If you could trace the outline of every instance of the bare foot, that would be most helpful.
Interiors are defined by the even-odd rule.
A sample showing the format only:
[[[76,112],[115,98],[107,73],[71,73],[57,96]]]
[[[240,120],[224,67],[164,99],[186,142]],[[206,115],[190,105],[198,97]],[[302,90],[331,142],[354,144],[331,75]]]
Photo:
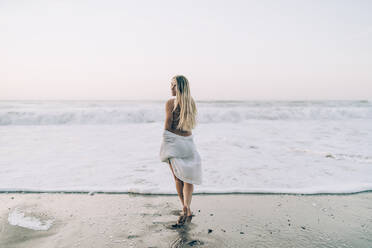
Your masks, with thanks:
[[[175,225],[176,226],[182,226],[185,222],[187,215],[187,207],[183,207],[183,209],[180,213],[180,215]]]
[[[185,223],[187,216],[185,215],[180,215],[176,223],[172,225],[172,228],[177,228],[182,227]]]
[[[183,215],[179,216],[179,217],[176,223],[178,225],[183,225],[185,223],[187,215],[186,217],[186,215]]]
[[[185,219],[185,223],[190,223],[192,219],[193,215],[187,215]]]

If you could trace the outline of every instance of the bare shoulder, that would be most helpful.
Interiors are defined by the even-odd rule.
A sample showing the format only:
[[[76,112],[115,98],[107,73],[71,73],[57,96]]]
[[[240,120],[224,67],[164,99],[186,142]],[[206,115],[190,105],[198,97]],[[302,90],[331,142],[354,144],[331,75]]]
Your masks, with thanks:
[[[166,107],[169,108],[173,108],[174,104],[174,100],[176,99],[173,98],[169,99],[166,103]]]
[[[174,99],[169,99],[166,103],[166,107],[165,105],[166,112],[171,113],[172,113],[174,105]]]

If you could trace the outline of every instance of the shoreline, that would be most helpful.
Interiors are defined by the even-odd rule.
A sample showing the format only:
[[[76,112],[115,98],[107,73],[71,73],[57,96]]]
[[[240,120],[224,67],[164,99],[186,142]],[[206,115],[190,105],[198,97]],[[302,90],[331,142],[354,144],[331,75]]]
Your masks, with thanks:
[[[191,206],[194,216],[190,225],[175,229],[170,227],[177,220],[181,205],[176,195],[147,195],[131,193],[92,193],[42,193],[0,193],[0,247],[8,248],[33,247],[181,247],[330,247],[371,247],[372,243],[372,192],[330,195],[260,194],[194,194]],[[36,230],[21,226],[25,224],[47,230]],[[48,220],[54,220],[49,229],[44,225]]]
[[[150,196],[177,196],[177,193],[142,193],[126,191],[93,191],[95,190],[89,191],[63,191],[55,190],[57,191],[52,190],[48,191],[48,190],[41,191],[33,190],[26,190],[4,191],[0,191],[0,195],[3,194],[46,194],[44,193],[51,194],[86,194],[90,195],[95,194],[106,194],[110,195],[112,194],[127,195]],[[364,190],[360,191],[341,193],[293,193],[257,192],[206,192],[208,193],[201,192],[193,193],[193,195],[282,195],[305,196],[316,196],[327,195],[331,196],[336,195],[348,195],[368,193],[372,193],[372,190]]]

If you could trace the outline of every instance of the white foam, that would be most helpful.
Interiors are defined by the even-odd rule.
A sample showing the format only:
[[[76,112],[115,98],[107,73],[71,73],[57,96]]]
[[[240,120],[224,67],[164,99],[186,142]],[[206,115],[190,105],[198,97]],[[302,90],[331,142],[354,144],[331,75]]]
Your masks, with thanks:
[[[82,102],[57,101],[43,102],[24,102],[2,101],[0,104],[0,125],[60,125],[111,124],[144,123],[162,122],[164,118],[164,102],[129,102],[125,101],[111,102],[96,102],[92,101]],[[364,101],[334,102],[328,101],[322,102],[197,102],[199,112],[198,119],[199,123],[232,123],[243,122],[249,120],[338,120],[361,119],[372,119],[372,104]]]
[[[231,121],[211,123],[200,123],[194,131],[194,140],[202,159],[203,185],[195,186],[195,193],[228,193],[232,192],[251,193],[301,193],[305,194],[322,193],[349,193],[367,190],[372,190],[372,119],[354,118],[335,120],[330,118],[305,120],[287,119],[266,120],[258,119],[235,122]],[[121,192],[176,194],[173,178],[169,166],[158,161],[164,121],[112,124],[112,119],[110,124],[60,125],[14,125],[0,126],[0,191],[48,191]],[[77,103],[81,107],[97,108],[140,108],[151,109],[151,103],[109,103],[108,107],[103,103],[83,103]],[[205,108],[213,107],[215,111],[225,111],[232,108],[255,108],[255,104],[237,103],[203,103]],[[287,107],[288,103],[259,103],[259,108]],[[54,112],[59,108],[68,108],[68,103],[47,105],[42,106]],[[324,104],[329,108],[344,108],[346,103],[338,105],[333,102]],[[154,112],[162,104],[154,102]],[[304,103],[294,103],[293,106],[306,107]],[[311,103],[309,107],[315,107],[325,103]],[[31,104],[34,109],[41,108],[36,104]],[[24,103],[16,108],[25,107]],[[351,106],[358,107],[357,102]]]
[[[34,216],[26,216],[27,213],[28,215],[32,214],[32,211],[27,211],[23,210],[23,211],[18,208],[16,208],[11,212],[9,213],[8,220],[9,224],[26,228],[39,231],[46,231],[52,226],[54,219],[42,220]]]

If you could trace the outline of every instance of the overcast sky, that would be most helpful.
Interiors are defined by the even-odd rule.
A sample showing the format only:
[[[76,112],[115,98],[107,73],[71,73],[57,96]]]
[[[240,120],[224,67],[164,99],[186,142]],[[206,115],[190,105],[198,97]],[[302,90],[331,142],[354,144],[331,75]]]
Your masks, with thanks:
[[[192,95],[198,100],[247,100],[372,99],[372,1],[342,0],[274,1],[236,1],[232,0],[220,1],[159,1],[110,1],[75,1],[34,1],[0,0],[0,99],[165,99],[170,97],[170,80],[173,75],[182,74],[189,78]]]

